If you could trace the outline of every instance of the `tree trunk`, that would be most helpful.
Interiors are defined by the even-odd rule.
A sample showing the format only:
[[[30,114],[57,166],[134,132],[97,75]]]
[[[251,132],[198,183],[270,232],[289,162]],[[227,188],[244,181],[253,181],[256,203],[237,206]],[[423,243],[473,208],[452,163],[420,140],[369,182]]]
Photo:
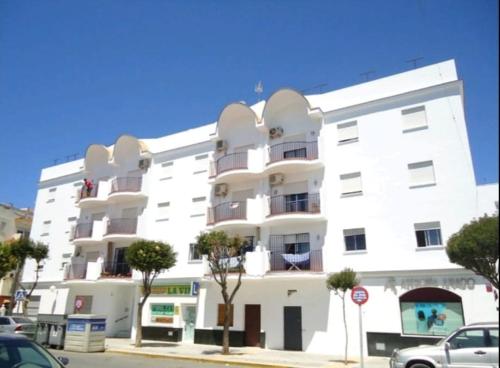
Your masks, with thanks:
[[[348,345],[348,334],[346,317],[345,306],[345,293],[342,297],[343,316],[345,331],[345,355],[344,364],[347,365],[347,361]]]
[[[229,336],[230,318],[231,304],[226,302],[224,306],[224,321],[223,336],[222,343],[223,347],[222,352],[223,355],[228,355],[229,353]]]
[[[23,315],[26,317],[27,317],[28,313],[27,314],[28,310],[28,305],[30,300],[29,300],[27,296],[22,302]]]
[[[15,302],[15,295],[17,288],[17,286],[19,281],[21,266],[17,265],[11,287],[10,294],[10,302],[8,308],[6,312],[6,315],[12,315],[13,313],[14,306]]]
[[[135,347],[141,347],[142,345],[142,318],[143,302],[139,302],[137,311],[136,328]]]

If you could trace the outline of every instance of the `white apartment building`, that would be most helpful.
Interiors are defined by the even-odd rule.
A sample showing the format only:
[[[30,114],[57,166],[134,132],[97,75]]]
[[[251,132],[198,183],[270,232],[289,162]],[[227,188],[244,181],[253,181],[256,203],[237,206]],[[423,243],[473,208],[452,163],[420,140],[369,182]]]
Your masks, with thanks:
[[[484,279],[449,262],[444,248],[448,237],[474,218],[497,210],[498,184],[480,186],[476,185],[465,123],[463,82],[458,79],[454,61],[447,61],[323,94],[306,96],[292,89],[282,89],[252,107],[241,102],[226,105],[215,123],[156,139],[140,139],[124,134],[112,146],[90,145],[84,159],[42,169],[31,236],[50,245],[50,256],[44,267],[37,293],[41,297],[39,314],[97,313],[107,315],[107,336],[134,336],[135,307],[139,297],[138,276],[125,262],[124,251],[133,241],[142,238],[169,242],[178,254],[176,266],[159,277],[143,314],[144,337],[150,339],[214,344],[221,341],[221,293],[192,244],[200,232],[215,229],[247,237],[245,272],[242,286],[234,300],[231,344],[290,350],[342,354],[344,346],[344,331],[340,298],[326,288],[327,274],[349,267],[357,272],[370,298],[362,308],[365,351],[371,355],[387,355],[397,346],[432,341],[460,325],[478,321],[499,320],[491,287]],[[351,354],[358,354],[358,307],[348,299],[347,313]],[[96,183],[91,191],[81,190],[84,177]],[[24,277],[27,282],[34,276],[28,264]]]

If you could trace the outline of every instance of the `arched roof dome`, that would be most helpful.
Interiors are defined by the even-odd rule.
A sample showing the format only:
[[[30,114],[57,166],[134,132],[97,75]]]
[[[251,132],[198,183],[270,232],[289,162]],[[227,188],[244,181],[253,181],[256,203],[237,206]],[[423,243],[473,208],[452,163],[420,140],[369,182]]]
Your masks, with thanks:
[[[255,125],[259,120],[259,119],[255,112],[250,107],[245,104],[241,102],[234,102],[225,106],[221,112],[217,121],[217,133],[219,133],[227,128],[230,128],[230,125],[240,121],[247,122],[251,122]]]
[[[265,121],[266,116],[273,113],[276,110],[280,110],[285,107],[289,105],[302,104],[306,110],[312,109],[311,108],[310,104],[303,94],[298,91],[291,88],[284,88],[276,91],[269,97],[266,103],[262,112],[262,119]]]

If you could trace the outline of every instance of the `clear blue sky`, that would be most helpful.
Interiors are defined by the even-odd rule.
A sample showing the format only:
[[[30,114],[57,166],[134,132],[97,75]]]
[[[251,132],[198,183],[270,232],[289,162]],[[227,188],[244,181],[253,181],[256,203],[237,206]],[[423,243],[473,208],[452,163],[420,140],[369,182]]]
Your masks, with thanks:
[[[258,80],[264,80],[264,98],[278,88],[287,86],[302,90],[327,82],[326,91],[360,83],[365,79],[359,74],[374,69],[373,79],[400,72],[412,67],[406,60],[422,55],[421,66],[455,58],[460,78],[464,80],[468,128],[477,182],[498,182],[498,0],[431,0],[261,1],[193,1],[125,0],[45,1],[0,0],[0,202],[11,202],[18,206],[33,206],[41,169],[74,153],[81,155],[90,143],[112,144],[120,134],[129,133],[142,138],[156,137],[215,121],[220,111],[227,103],[238,100],[255,102],[254,86]]]

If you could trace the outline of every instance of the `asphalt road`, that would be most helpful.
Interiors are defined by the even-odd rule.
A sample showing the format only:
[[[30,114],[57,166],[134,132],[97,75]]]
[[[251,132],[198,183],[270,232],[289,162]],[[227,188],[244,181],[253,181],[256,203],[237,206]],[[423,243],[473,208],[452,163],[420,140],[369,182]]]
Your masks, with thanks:
[[[178,360],[159,358],[154,358],[121,354],[109,353],[81,353],[56,350],[49,350],[55,357],[62,356],[69,358],[70,362],[67,368],[156,368],[195,368],[199,367],[210,368],[227,368],[226,364],[215,364],[184,360]]]

